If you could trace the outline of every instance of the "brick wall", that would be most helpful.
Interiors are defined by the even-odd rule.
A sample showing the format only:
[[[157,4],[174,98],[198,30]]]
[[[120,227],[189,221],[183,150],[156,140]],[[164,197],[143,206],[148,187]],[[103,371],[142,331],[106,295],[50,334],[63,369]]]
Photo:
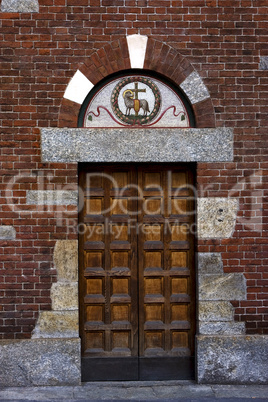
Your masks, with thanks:
[[[263,189],[267,181],[267,145],[266,136],[268,121],[267,107],[268,89],[268,71],[259,69],[260,56],[267,56],[268,5],[266,0],[163,0],[159,1],[141,0],[39,0],[39,13],[0,13],[1,65],[0,110],[1,138],[1,169],[0,186],[1,194],[0,225],[14,226],[16,238],[0,240],[0,294],[2,301],[0,309],[1,338],[26,338],[31,336],[39,311],[51,309],[50,291],[51,283],[56,280],[52,257],[56,239],[76,239],[73,227],[76,214],[74,205],[56,206],[50,205],[37,207],[26,202],[26,190],[73,188],[77,183],[77,165],[60,163],[41,164],[39,127],[59,127],[61,107],[72,108],[73,104],[63,103],[63,95],[70,79],[80,64],[111,42],[122,44],[126,35],[139,33],[175,49],[196,69],[209,90],[216,117],[216,126],[233,127],[235,136],[235,157],[232,163],[198,163],[197,175],[200,197],[238,197],[240,204],[237,224],[232,239],[198,241],[198,250],[202,252],[222,252],[224,272],[243,272],[247,280],[248,292],[246,301],[234,302],[237,321],[246,321],[247,333],[268,333],[267,212],[267,194]],[[154,58],[161,54],[163,71],[170,67],[165,56],[165,46],[154,47]],[[101,79],[105,73],[100,69],[97,79]],[[123,68],[120,57],[117,65],[119,70]],[[158,69],[152,64],[146,67]]]

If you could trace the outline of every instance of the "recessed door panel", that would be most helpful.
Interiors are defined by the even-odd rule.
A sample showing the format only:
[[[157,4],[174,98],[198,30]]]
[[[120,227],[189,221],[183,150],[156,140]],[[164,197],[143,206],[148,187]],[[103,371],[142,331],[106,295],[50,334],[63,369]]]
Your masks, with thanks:
[[[156,378],[161,379],[192,378],[192,362],[194,353],[195,316],[194,261],[194,236],[189,228],[194,221],[194,203],[192,191],[193,179],[191,171],[181,167],[159,166],[99,166],[84,166],[80,173],[80,186],[83,190],[84,207],[80,214],[80,225],[83,229],[80,235],[79,249],[80,267],[80,331],[82,342],[82,356],[83,380],[130,380]]]

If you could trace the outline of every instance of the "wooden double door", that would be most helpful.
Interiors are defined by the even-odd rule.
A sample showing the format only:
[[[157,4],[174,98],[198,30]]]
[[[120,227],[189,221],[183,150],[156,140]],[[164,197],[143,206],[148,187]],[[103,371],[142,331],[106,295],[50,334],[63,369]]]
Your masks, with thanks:
[[[82,343],[82,381],[111,380],[143,380],[192,379],[194,374],[195,299],[194,246],[194,212],[195,208],[192,170],[178,165],[94,165],[83,165],[80,170],[81,208],[79,228],[80,236],[79,246],[80,266],[80,332]]]

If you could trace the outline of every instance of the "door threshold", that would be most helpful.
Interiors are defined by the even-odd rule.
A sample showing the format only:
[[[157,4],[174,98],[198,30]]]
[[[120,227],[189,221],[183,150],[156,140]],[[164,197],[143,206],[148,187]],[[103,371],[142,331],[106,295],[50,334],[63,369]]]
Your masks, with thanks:
[[[116,358],[96,358],[82,357],[82,382],[103,381],[156,381],[189,380],[191,381],[195,379],[195,368],[194,357],[158,357],[148,358],[144,357],[140,358],[136,357]]]

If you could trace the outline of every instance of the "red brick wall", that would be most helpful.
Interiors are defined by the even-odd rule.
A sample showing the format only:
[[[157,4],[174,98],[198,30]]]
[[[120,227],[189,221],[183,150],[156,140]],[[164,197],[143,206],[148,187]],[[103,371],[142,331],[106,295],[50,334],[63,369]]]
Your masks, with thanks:
[[[40,0],[40,13],[0,13],[1,106],[1,170],[0,185],[1,195],[0,224],[14,226],[17,234],[15,240],[0,241],[0,294],[2,301],[0,308],[1,338],[30,338],[39,311],[50,309],[50,285],[56,278],[52,258],[53,250],[56,240],[77,238],[68,217],[75,207],[62,206],[63,220],[55,222],[61,213],[52,206],[38,208],[26,204],[26,191],[40,188],[43,179],[46,189],[62,189],[65,185],[77,184],[77,165],[64,163],[42,164],[40,156],[40,127],[75,126],[75,119],[66,123],[71,111],[77,113],[80,108],[62,99],[69,81],[79,66],[86,65],[89,72],[91,62],[98,63],[98,58],[89,58],[94,54],[109,59],[111,43],[124,43],[126,35],[139,33],[150,37],[151,43],[157,43],[148,68],[158,69],[157,59],[161,58],[160,69],[171,67],[165,52],[171,50],[170,58],[177,52],[200,74],[210,93],[217,126],[233,127],[235,136],[235,157],[232,163],[198,163],[197,180],[201,196],[218,197],[238,197],[240,202],[238,222],[232,239],[199,241],[198,250],[204,252],[221,252],[225,272],[243,272],[247,280],[248,290],[247,301],[235,302],[237,320],[246,321],[247,333],[268,333],[267,212],[267,193],[263,189],[267,181],[267,124],[268,72],[259,70],[260,56],[268,56],[267,47],[268,8],[266,0],[163,0],[159,1],[143,0]],[[116,56],[112,68],[123,69],[127,62],[124,48],[122,44],[123,60]],[[100,66],[99,75],[93,75],[97,81],[107,73]],[[12,202],[7,198],[11,196],[7,187],[13,191]],[[201,117],[204,109],[197,113]]]

